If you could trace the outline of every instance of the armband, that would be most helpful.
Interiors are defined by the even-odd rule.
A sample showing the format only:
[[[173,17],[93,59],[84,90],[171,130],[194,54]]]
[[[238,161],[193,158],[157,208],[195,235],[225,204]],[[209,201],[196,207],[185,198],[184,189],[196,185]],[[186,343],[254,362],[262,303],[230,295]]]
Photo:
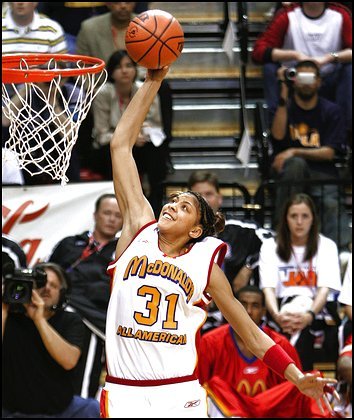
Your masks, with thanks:
[[[316,316],[317,315],[313,312],[315,311],[309,310],[305,311],[310,314],[311,314],[312,318],[313,318],[312,322],[315,320]]]
[[[263,358],[263,362],[270,368],[279,375],[284,378],[284,372],[289,364],[293,363],[295,364],[294,360],[286,353],[280,345],[276,344],[267,350]]]

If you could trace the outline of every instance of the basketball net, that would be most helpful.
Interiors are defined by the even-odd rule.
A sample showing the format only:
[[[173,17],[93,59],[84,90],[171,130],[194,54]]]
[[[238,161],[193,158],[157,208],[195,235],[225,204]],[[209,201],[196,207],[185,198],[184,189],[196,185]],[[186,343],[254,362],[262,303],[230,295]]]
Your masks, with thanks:
[[[66,174],[70,161],[72,151],[78,137],[79,129],[89,110],[92,102],[107,79],[107,71],[103,68],[96,72],[81,73],[69,79],[65,73],[65,69],[60,72],[60,66],[65,59],[48,58],[48,63],[36,67],[44,72],[59,70],[51,81],[32,81],[19,84],[2,82],[2,111],[9,124],[9,138],[4,145],[5,149],[9,149],[17,155],[20,168],[25,170],[32,175],[43,173],[49,174],[53,180],[60,180],[62,185],[66,185],[68,181]],[[20,71],[30,70],[34,67],[26,59],[20,58]],[[78,60],[73,63],[78,70],[86,67],[84,62]]]

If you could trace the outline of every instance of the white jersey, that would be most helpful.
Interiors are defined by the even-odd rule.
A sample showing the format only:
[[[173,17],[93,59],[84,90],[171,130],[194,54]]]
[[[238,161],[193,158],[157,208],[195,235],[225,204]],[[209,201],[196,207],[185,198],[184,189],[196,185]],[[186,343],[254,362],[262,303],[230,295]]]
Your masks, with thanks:
[[[112,276],[113,281],[106,323],[106,350],[107,372],[109,376],[134,381],[167,379],[193,375],[197,362],[196,337],[199,329],[205,321],[206,313],[203,306],[211,300],[205,291],[208,284],[213,262],[221,265],[226,251],[226,245],[218,238],[208,237],[194,245],[186,254],[176,257],[169,257],[159,249],[157,223],[153,222],[141,229],[119,259],[108,267],[108,271]]]
[[[327,287],[333,292],[339,291],[341,287],[339,258],[337,247],[334,241],[320,234],[317,253],[312,260],[303,262],[305,250],[305,246],[297,246],[293,247],[294,251],[289,261],[285,262],[280,259],[276,251],[277,245],[274,238],[266,239],[261,246],[259,263],[260,277],[260,288],[270,287],[275,288],[276,296],[280,298],[295,296],[306,296],[312,299],[316,296],[317,287]],[[334,300],[330,298],[327,300]]]

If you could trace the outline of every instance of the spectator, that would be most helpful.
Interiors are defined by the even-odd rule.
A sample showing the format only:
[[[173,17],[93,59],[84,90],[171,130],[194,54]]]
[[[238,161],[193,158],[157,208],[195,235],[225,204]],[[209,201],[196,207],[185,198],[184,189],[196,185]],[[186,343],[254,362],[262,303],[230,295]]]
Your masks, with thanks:
[[[2,417],[40,417],[63,418],[81,417],[86,418],[99,418],[99,405],[96,399],[84,399],[74,394],[72,379],[74,369],[78,362],[81,352],[83,336],[83,323],[77,314],[64,311],[63,306],[69,287],[69,283],[62,269],[55,264],[41,264],[36,267],[45,271],[47,278],[46,284],[42,288],[32,290],[31,302],[21,304],[21,310],[9,310],[10,304],[2,302],[2,315],[3,319],[2,330],[3,343],[2,374],[3,385],[2,398]]]
[[[103,344],[105,329],[106,313],[110,292],[109,277],[106,272],[108,264],[113,260],[115,249],[117,245],[117,234],[122,226],[121,214],[114,194],[106,194],[99,196],[95,204],[93,231],[87,231],[77,235],[64,238],[57,244],[49,258],[49,261],[59,264],[66,272],[71,281],[72,287],[70,306],[81,315],[85,324],[84,343],[81,359],[76,370],[75,385],[76,393],[84,397],[96,397],[99,386],[100,376],[104,365]]]
[[[68,52],[71,54],[76,54],[76,40],[80,27],[82,21],[107,12],[108,10],[105,2],[39,2],[38,10],[42,13],[61,24],[65,32],[65,36],[68,47]]]
[[[117,50],[125,49],[125,32],[130,22],[135,16],[134,12],[135,2],[105,2],[110,12],[84,20],[81,25],[77,38],[77,54],[97,57],[102,59],[107,63],[113,52]]]
[[[272,236],[271,232],[258,226],[255,222],[245,221],[240,221],[226,217],[225,229],[217,236],[227,244],[227,251],[222,268],[232,287],[234,293],[240,288],[249,284],[259,284],[258,267],[258,260],[260,247],[264,238]],[[188,180],[188,189],[202,195],[208,202],[214,212],[219,211],[223,201],[223,197],[220,192],[219,181],[215,173],[201,170],[192,172]],[[208,317],[202,328],[202,334],[224,323],[224,319],[221,313],[212,301],[208,307]]]
[[[198,353],[198,377],[200,381],[208,391],[209,398],[208,411],[209,417],[220,417],[219,412],[223,413],[227,417],[247,417],[251,418],[268,417],[278,417],[280,412],[286,407],[286,417],[322,417],[315,402],[309,398],[301,395],[295,388],[270,369],[260,360],[249,351],[241,337],[233,330],[228,323],[207,333],[202,336]],[[301,362],[295,349],[284,336],[278,333],[265,324],[264,319],[266,311],[264,294],[257,286],[245,286],[237,291],[235,296],[242,304],[253,321],[269,336],[286,351],[301,370]]]
[[[320,94],[330,100],[336,102],[340,106],[345,119],[346,128],[351,131],[352,121],[352,24],[351,11],[339,3],[317,2],[299,2],[280,9],[266,29],[255,42],[252,55],[254,63],[264,65],[263,71],[265,95],[267,105],[273,115],[279,100],[279,90],[277,84],[277,68],[281,65],[292,67],[298,62],[306,60],[315,61],[320,68],[322,83]]]
[[[266,295],[266,305],[271,317],[288,337],[299,353],[302,364],[305,371],[312,370],[315,356],[314,347],[314,335],[316,331],[324,331],[326,339],[324,344],[327,358],[335,362],[338,356],[338,330],[336,326],[330,326],[326,323],[339,324],[336,302],[332,293],[340,290],[340,272],[338,251],[335,243],[330,239],[318,233],[318,222],[315,207],[312,199],[307,194],[296,194],[286,201],[277,229],[277,237],[265,240],[261,247],[259,267],[260,271],[260,285]]]
[[[337,378],[341,384],[340,389],[342,396],[342,404],[335,406],[335,411],[340,412],[342,417],[352,417],[352,334],[351,330],[352,316],[352,254],[350,254],[341,290],[337,300],[344,306],[344,315],[346,316],[350,329],[350,333],[345,338],[344,346],[341,347],[337,365]]]
[[[318,92],[321,81],[317,65],[311,61],[301,61],[296,66],[297,76],[293,84],[293,95],[289,97],[289,87],[284,78],[284,68],[279,69],[278,76],[281,83],[281,98],[274,116],[271,128],[271,135],[273,147],[273,158],[272,169],[276,180],[292,182],[294,180],[299,181],[331,179],[338,179],[339,175],[334,161],[335,157],[345,154],[344,125],[340,108],[335,104],[319,96]],[[335,241],[340,248],[346,247],[350,241],[349,221],[347,219],[345,209],[341,210],[338,204],[338,195],[341,187],[334,185],[324,185],[323,189],[318,187],[305,191],[306,184],[296,187],[290,186],[292,192],[308,192],[319,200],[323,200],[323,206],[318,205],[322,210],[321,217],[324,222],[321,228],[322,233]],[[274,224],[276,225],[284,202],[289,195],[289,187],[283,186],[276,189],[275,219]]]
[[[77,54],[87,55],[100,58],[107,63],[112,54],[118,50],[126,49],[125,42],[125,32],[131,20],[136,16],[134,10],[136,6],[136,2],[106,2],[107,6],[110,12],[83,21],[77,37]],[[172,92],[169,83],[164,79],[159,90],[160,109],[164,131],[166,136],[165,144],[168,150],[172,135],[172,124],[173,120],[172,109]],[[167,155],[167,168],[170,172],[174,171],[170,156],[169,149]],[[144,79],[146,70],[138,65],[138,79]]]
[[[39,14],[36,10],[38,2],[8,2],[9,6],[5,11],[2,20],[2,54],[15,54],[40,53],[63,54],[67,53],[67,48],[63,28],[55,21]]]
[[[93,103],[94,126],[93,139],[94,137],[92,168],[103,175],[105,179],[112,180],[112,170],[110,152],[110,143],[116,126],[131,99],[142,83],[136,81],[137,73],[137,67],[125,50],[120,50],[113,53],[107,63],[108,81],[96,97]],[[163,194],[163,181],[166,175],[166,162],[168,152],[165,133],[162,128],[159,97],[157,97],[152,104],[142,130],[133,150],[133,154],[142,182],[146,173],[149,183],[149,192],[147,196],[157,217],[162,206]]]

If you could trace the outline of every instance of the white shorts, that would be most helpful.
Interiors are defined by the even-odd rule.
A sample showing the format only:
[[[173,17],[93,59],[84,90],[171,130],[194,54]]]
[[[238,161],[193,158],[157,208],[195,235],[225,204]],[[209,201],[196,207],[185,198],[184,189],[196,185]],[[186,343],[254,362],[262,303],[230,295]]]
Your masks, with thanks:
[[[153,386],[137,386],[123,385],[107,382],[101,392],[101,418],[207,418],[207,397],[205,389],[201,386],[198,380],[165,385]]]

